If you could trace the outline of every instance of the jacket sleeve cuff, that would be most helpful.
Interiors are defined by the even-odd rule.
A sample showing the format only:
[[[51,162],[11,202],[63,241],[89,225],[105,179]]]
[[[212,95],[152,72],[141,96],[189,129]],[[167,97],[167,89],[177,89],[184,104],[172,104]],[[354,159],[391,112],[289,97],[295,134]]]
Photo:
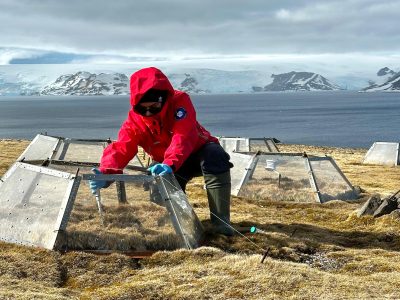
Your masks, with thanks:
[[[168,165],[173,171],[174,172],[176,171],[176,167],[175,166],[171,160],[164,160],[163,163],[164,164]]]

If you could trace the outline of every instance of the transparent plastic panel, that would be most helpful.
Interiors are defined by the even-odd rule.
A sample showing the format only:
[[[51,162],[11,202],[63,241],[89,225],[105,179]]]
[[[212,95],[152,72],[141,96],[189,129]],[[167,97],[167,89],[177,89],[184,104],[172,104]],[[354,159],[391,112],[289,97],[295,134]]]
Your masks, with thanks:
[[[185,247],[181,235],[176,232],[168,209],[165,204],[165,199],[160,192],[160,184],[155,182],[153,176],[145,176],[146,180],[141,180],[144,174],[140,174],[140,179],[136,182],[125,182],[127,204],[118,204],[116,183],[112,183],[109,187],[100,191],[102,215],[100,215],[95,197],[91,192],[87,181],[82,181],[66,231],[66,237],[63,248],[78,250],[89,250],[122,251],[133,252],[167,250],[172,250]],[[80,173],[91,173],[90,169],[84,167]]]
[[[254,152],[260,151],[265,152],[271,152],[268,148],[266,144],[264,139],[252,139],[250,138],[249,142],[250,144],[249,151]]]
[[[219,138],[219,142],[226,152],[230,153],[235,152],[248,152],[250,151],[249,140],[248,138]]]
[[[59,140],[56,138],[38,134],[31,143],[18,159],[18,161],[22,160],[24,157],[26,161],[31,160],[45,160],[51,157],[53,150],[56,146]]]
[[[331,200],[344,200],[355,199],[357,195],[354,192],[352,188],[344,178],[344,176],[335,167],[330,158],[318,158],[316,159],[310,158],[310,164],[313,171],[315,180],[318,188],[320,192],[321,201],[322,203]]]
[[[368,164],[389,165],[393,166],[396,165],[396,162],[398,158],[397,155],[398,143],[391,143],[377,142],[373,144],[373,145],[367,153],[364,159],[364,163]]]
[[[3,178],[4,182],[0,183],[0,239],[8,242],[41,247],[49,249],[53,249],[56,238],[59,228],[59,224],[58,220],[63,216],[65,208],[66,200],[69,196],[71,183],[70,174],[53,171],[55,175],[44,174],[33,170],[50,170],[18,163],[9,170]]]
[[[61,142],[61,144],[54,159],[57,160],[78,162],[99,163],[103,154],[104,149],[108,146],[107,142],[78,141],[71,140],[66,140]],[[133,166],[138,166],[143,167],[142,162],[136,156],[127,164]]]
[[[266,154],[264,155],[259,155],[256,167],[252,176],[244,185],[240,195],[254,199],[261,199],[282,200],[298,202],[315,202],[315,193],[312,191],[306,166],[306,161],[304,157],[299,156],[271,155]]]
[[[186,194],[184,193],[173,175],[167,174],[165,176],[161,176],[160,179],[168,194],[169,199],[165,204],[172,214],[175,214],[176,219],[171,215],[172,222],[176,220],[175,224],[177,232],[181,231],[184,241],[183,245],[190,249],[193,249],[199,247],[204,233],[203,227],[197,216],[188,201]]]
[[[250,139],[250,151],[253,152],[259,151],[264,152],[270,152],[274,153],[279,152],[279,151],[272,139],[271,139],[265,138],[267,139]]]
[[[279,150],[276,145],[272,139],[265,139],[266,147],[267,148],[269,152],[279,152]]]
[[[79,191],[67,228],[67,235],[65,248],[77,250],[101,250],[138,252],[143,251],[166,250],[172,250],[180,247],[181,243],[181,239],[176,233],[170,221],[170,217],[166,208],[150,201],[150,197],[149,186],[144,187],[142,183],[125,183],[127,200],[127,204],[118,204],[116,184],[112,183],[107,189],[101,189],[100,194],[102,214],[100,215],[95,196],[91,192],[87,181],[84,181]]]
[[[234,167],[231,170],[231,194],[237,196],[238,196],[243,183],[246,177],[246,175],[249,171],[249,168],[253,160],[254,159],[252,155],[249,155],[237,153],[231,153],[230,155],[231,159],[229,160],[233,163]]]
[[[76,141],[64,140],[61,144],[54,159],[58,160],[80,162],[99,163],[103,153],[104,148],[107,146],[107,142],[85,142],[81,141],[77,142]]]
[[[138,149],[138,153],[130,163],[131,165],[147,167],[148,166],[152,163],[152,159],[139,145]],[[138,163],[139,161],[139,165]]]
[[[133,166],[137,166],[142,167],[144,166],[141,160],[139,159],[137,155],[128,163],[128,165]]]
[[[267,152],[280,152],[271,138],[241,138],[225,137],[221,137],[219,140],[221,145],[228,153],[235,152],[254,152],[258,151]]]

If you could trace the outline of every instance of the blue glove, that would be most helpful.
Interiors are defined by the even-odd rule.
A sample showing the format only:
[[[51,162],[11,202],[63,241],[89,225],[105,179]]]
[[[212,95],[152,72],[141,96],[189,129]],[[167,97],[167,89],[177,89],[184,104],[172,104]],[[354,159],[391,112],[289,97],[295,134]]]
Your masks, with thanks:
[[[102,180],[89,180],[89,185],[91,190],[93,194],[96,194],[97,190],[101,189],[102,188],[107,188],[113,182]],[[92,171],[96,174],[102,174],[102,172],[96,168],[93,168]]]
[[[152,175],[158,175],[169,174],[173,173],[173,171],[170,166],[166,165],[167,164],[158,163],[151,167],[147,169],[147,170],[151,172]]]

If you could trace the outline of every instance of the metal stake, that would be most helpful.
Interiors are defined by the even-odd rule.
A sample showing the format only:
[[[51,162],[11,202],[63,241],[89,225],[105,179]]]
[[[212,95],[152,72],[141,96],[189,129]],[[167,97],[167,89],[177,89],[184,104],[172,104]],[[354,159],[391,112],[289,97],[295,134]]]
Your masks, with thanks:
[[[126,197],[125,182],[123,181],[116,181],[117,195],[119,204],[124,204],[128,203]]]
[[[95,194],[96,202],[98,207],[99,217],[100,215],[101,224],[104,226],[103,212],[102,207],[101,200],[100,189],[97,189]]]

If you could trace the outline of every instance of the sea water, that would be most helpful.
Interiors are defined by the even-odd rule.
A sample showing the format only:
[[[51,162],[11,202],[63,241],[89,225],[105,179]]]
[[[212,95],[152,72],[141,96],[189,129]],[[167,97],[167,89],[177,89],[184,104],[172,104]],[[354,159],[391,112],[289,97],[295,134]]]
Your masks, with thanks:
[[[254,137],[274,137],[285,143],[291,143],[348,147],[368,147],[375,141],[400,141],[400,93],[361,93],[344,91],[336,92],[307,92],[205,95],[191,95],[192,100],[197,112],[197,120],[214,135]],[[46,96],[36,97],[23,96],[19,97],[0,97],[0,138],[31,139],[38,133],[76,138],[116,138],[120,126],[130,109],[129,96]]]

